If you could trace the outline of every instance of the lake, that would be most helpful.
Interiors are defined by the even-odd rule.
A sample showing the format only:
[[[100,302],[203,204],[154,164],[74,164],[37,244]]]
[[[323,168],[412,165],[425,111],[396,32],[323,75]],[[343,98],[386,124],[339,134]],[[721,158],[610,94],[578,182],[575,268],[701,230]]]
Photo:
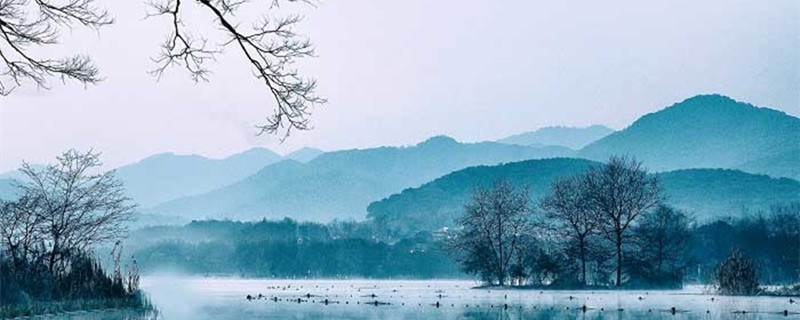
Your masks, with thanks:
[[[470,289],[478,284],[472,281],[346,280],[288,280],[178,277],[157,276],[144,278],[141,285],[159,310],[158,319],[410,319],[668,319],[800,319],[800,305],[782,297],[732,297],[703,294],[703,287],[695,286],[679,291],[563,291]],[[117,311],[72,314],[59,319],[142,319],[140,315],[126,315]]]

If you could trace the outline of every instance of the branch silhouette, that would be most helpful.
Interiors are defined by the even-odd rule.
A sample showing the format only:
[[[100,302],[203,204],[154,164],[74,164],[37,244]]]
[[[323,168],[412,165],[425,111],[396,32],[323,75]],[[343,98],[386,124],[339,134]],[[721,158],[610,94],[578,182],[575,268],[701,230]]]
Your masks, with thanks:
[[[309,117],[313,106],[325,103],[325,99],[316,95],[317,81],[303,76],[293,67],[298,58],[314,57],[314,49],[310,40],[296,33],[293,28],[303,19],[296,14],[280,18],[263,18],[248,27],[242,27],[243,21],[237,21],[236,13],[252,0],[154,0],[148,4],[151,10],[146,17],[168,17],[171,31],[161,45],[158,54],[151,59],[156,66],[148,72],[159,80],[170,67],[183,68],[194,82],[209,81],[212,73],[208,66],[227,47],[235,48],[247,62],[253,74],[263,85],[265,96],[274,101],[275,108],[262,124],[256,126],[258,134],[281,134],[282,141],[294,130],[310,130]],[[0,95],[6,96],[25,83],[35,83],[39,88],[48,89],[50,79],[70,80],[85,84],[95,84],[102,81],[97,68],[88,55],[77,55],[59,58],[45,57],[33,54],[32,47],[46,47],[59,44],[59,30],[76,26],[98,29],[114,22],[107,11],[97,6],[95,0],[0,0]],[[181,18],[186,5],[196,5],[210,13],[212,23],[225,33],[226,39],[221,44],[211,44],[206,38],[195,36],[197,26],[186,25]],[[288,0],[284,2],[300,2],[314,6],[312,1]],[[270,9],[278,7],[281,1],[271,1]]]

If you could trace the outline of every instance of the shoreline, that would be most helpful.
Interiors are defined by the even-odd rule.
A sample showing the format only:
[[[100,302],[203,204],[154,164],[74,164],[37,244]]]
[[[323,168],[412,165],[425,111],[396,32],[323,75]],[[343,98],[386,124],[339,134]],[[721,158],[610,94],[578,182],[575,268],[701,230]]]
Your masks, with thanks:
[[[5,319],[12,319],[25,317],[52,316],[62,315],[77,312],[90,312],[110,310],[128,310],[138,312],[145,314],[158,311],[146,295],[146,293],[133,297],[121,298],[87,299],[82,299],[55,301],[36,301],[26,304],[22,304],[0,305],[0,318]]]

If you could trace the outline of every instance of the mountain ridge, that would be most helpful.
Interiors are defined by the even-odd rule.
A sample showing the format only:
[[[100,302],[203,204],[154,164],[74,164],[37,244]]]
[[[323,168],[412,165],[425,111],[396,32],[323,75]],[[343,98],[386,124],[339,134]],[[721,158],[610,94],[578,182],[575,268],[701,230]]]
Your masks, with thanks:
[[[421,230],[429,231],[448,226],[459,216],[472,191],[478,187],[489,187],[495,180],[504,179],[518,185],[528,187],[534,200],[540,198],[548,192],[550,184],[555,178],[583,173],[589,167],[601,163],[583,159],[555,158],[549,159],[529,160],[492,166],[476,166],[453,172],[415,188],[410,188],[368,204],[368,219],[390,232],[405,234]],[[731,169],[685,169],[680,170],[657,173],[662,181],[667,204],[695,215],[702,222],[732,216],[740,216],[748,211],[768,210],[770,205],[800,201],[800,182],[787,178],[773,178],[766,175],[753,174]]]
[[[384,147],[326,152],[306,163],[294,161],[282,161],[265,167],[257,173],[228,186],[199,195],[173,200],[150,209],[157,213],[196,217],[225,217],[241,219],[282,218],[286,216],[315,221],[327,221],[335,218],[344,219],[363,219],[366,213],[366,207],[372,201],[409,187],[416,186],[450,172],[477,164],[494,164],[534,158],[543,158],[568,155],[574,151],[560,147],[535,148],[503,144],[492,142],[462,143],[441,135],[407,147]]]
[[[577,150],[614,132],[614,130],[602,125],[592,125],[584,127],[554,126],[543,127],[533,131],[513,135],[496,141],[501,143],[514,144],[533,146],[544,146],[551,145],[562,146]]]
[[[115,173],[118,178],[122,180],[130,197],[142,207],[146,207],[185,196],[206,192],[223,186],[241,179],[267,165],[278,161],[283,157],[265,148],[253,148],[219,159],[211,159],[196,154],[182,155],[169,152],[153,155],[131,164],[117,168]]]
[[[590,144],[578,151],[577,156],[593,160],[604,160],[611,155],[628,155],[636,157],[653,170],[660,171],[691,168],[738,168],[750,161],[800,150],[800,118],[796,118],[784,112],[737,101],[722,95],[714,94],[694,96],[655,112],[642,116],[629,126]],[[781,177],[779,173],[770,172],[767,168],[757,172]]]

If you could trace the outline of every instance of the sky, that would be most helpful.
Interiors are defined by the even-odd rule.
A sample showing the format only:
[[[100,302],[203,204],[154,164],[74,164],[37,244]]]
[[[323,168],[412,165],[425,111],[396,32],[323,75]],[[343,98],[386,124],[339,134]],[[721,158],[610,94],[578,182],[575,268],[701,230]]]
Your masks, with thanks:
[[[147,18],[145,1],[100,1],[116,19],[115,25],[94,32],[76,28],[62,33],[62,44],[36,53],[55,57],[77,53],[92,55],[105,81],[91,86],[53,82],[51,90],[39,90],[29,84],[0,99],[0,172],[15,169],[23,159],[36,163],[50,163],[58,153],[71,148],[100,150],[107,167],[125,165],[162,151],[220,158],[258,145],[282,153],[308,146],[328,150],[414,144],[436,134],[446,134],[464,142],[492,140],[550,125],[584,126],[598,123],[620,130],[640,117],[697,94],[720,93],[739,100],[800,115],[800,2],[795,0],[623,1],[323,0],[314,7],[286,5],[270,10],[266,0],[255,0],[238,19],[248,20],[261,13],[277,16],[298,10],[306,18],[297,29],[315,43],[317,57],[299,62],[300,72],[319,81],[318,93],[329,102],[313,109],[312,131],[296,132],[281,144],[277,136],[257,135],[256,127],[275,107],[239,52],[230,47],[209,66],[213,72],[208,83],[194,83],[181,68],[170,69],[160,81],[147,74],[170,25],[166,18]],[[216,31],[204,12],[188,9],[183,20],[200,34],[213,39]]]

